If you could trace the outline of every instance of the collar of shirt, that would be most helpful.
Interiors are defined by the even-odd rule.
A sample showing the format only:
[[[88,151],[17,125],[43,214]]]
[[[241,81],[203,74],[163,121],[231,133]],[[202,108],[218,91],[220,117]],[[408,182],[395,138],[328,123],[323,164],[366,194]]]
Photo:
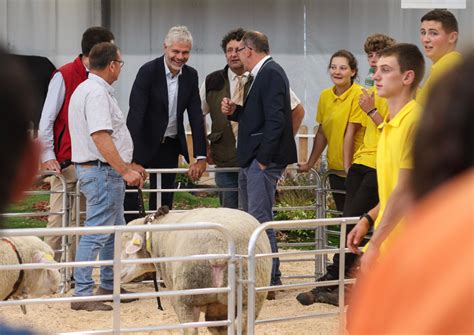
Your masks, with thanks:
[[[394,118],[390,120],[390,113],[387,113],[385,117],[383,122],[377,128],[382,129],[385,125],[389,125],[392,127],[399,127],[401,123],[401,122],[405,117],[407,115],[414,110],[418,108],[419,108],[419,106],[416,101],[412,99],[396,114]]]
[[[339,99],[343,101],[352,94],[352,92],[357,84],[354,82],[344,93],[338,96],[336,95],[335,90],[335,85],[331,91],[333,95],[333,99],[335,102],[338,98]]]
[[[115,91],[113,87],[109,84],[101,77],[93,73],[89,73],[88,79],[92,80],[99,83],[100,84],[105,87],[109,94],[113,96]]]
[[[267,55],[258,62],[254,67],[251,72],[251,74],[255,80],[256,77],[258,73],[262,67],[265,62],[272,57],[269,55]]]
[[[229,68],[228,71],[228,75],[229,81],[236,81],[239,75],[238,75]],[[249,75],[250,73],[247,71],[241,75],[243,79],[246,79]]]
[[[179,72],[175,77],[173,74],[169,68],[166,62],[166,58],[164,56],[163,58],[164,64],[166,77],[170,78],[171,79],[175,79],[173,78],[178,77],[182,74],[182,67]]]

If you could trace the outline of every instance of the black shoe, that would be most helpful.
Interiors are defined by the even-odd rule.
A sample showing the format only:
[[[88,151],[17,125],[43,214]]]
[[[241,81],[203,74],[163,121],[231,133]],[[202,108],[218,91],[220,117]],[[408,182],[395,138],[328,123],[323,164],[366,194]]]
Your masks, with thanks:
[[[71,302],[71,309],[76,310],[82,310],[90,312],[95,311],[109,311],[113,310],[113,307],[109,305],[104,304],[103,302],[95,301],[89,301],[85,302]]]
[[[339,297],[338,290],[335,290],[331,292],[319,292],[316,296],[315,298],[315,302],[329,304],[335,306],[339,306]]]
[[[300,304],[307,306],[312,304],[316,302],[316,298],[314,293],[312,292],[314,291],[308,291],[310,292],[306,292],[298,294],[296,298]]]
[[[95,295],[109,295],[113,294],[113,290],[110,290],[100,287],[96,290]],[[128,303],[139,300],[138,298],[134,298],[124,299],[122,297],[121,302],[122,303]],[[120,292],[121,294],[134,293],[122,288],[121,287]],[[113,300],[111,299],[109,300],[105,300],[105,302],[112,302]]]

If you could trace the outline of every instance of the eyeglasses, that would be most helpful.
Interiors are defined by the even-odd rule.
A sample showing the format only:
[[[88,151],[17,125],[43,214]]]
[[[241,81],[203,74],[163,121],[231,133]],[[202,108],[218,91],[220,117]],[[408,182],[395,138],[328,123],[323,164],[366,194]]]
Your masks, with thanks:
[[[116,62],[120,64],[120,67],[123,67],[124,65],[124,61],[122,60],[113,60],[113,62]]]
[[[241,48],[239,48],[235,49],[235,51],[237,54],[244,50],[245,48],[249,48],[247,49],[251,50],[253,49],[245,45]]]
[[[229,48],[226,50],[226,54],[231,54],[235,52],[236,53],[240,52],[239,51],[239,49],[237,48]]]

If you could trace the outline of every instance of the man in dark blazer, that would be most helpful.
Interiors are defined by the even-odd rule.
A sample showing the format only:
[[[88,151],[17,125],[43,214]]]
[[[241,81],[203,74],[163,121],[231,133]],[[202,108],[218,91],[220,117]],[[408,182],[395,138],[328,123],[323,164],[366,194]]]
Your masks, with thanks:
[[[183,122],[183,112],[187,109],[188,117],[192,132],[194,155],[196,162],[190,165],[188,175],[193,179],[199,179],[206,168],[206,143],[203,118],[199,93],[197,72],[194,68],[185,65],[189,58],[192,45],[192,35],[185,26],[177,26],[170,29],[164,41],[164,55],[145,64],[140,68],[132,88],[130,99],[130,108],[127,120],[127,125],[130,131],[134,145],[133,161],[147,168],[176,168],[178,164],[178,157],[180,153],[190,163]],[[125,210],[138,210],[138,198],[136,193],[127,193],[125,200]],[[161,189],[169,189],[175,186],[175,174],[162,174],[162,180]],[[173,193],[162,193],[162,205],[172,207]],[[157,189],[157,174],[150,174],[150,189]],[[156,209],[156,193],[151,192],[149,200],[150,209]],[[136,217],[136,215],[126,215],[127,222]]]
[[[269,55],[269,47],[268,38],[260,32],[246,32],[241,41],[237,51],[246,71],[251,73],[247,84],[243,107],[239,106],[226,97],[222,101],[222,112],[234,120],[239,122],[237,156],[241,171],[239,175],[239,183],[240,199],[243,209],[263,223],[273,219],[272,207],[277,183],[287,165],[297,161],[296,145],[293,137],[289,85],[288,79],[284,71]],[[274,258],[273,263],[271,285],[281,285],[278,257]],[[274,230],[267,230],[273,252],[278,252]],[[274,292],[270,292],[268,298],[274,298]]]

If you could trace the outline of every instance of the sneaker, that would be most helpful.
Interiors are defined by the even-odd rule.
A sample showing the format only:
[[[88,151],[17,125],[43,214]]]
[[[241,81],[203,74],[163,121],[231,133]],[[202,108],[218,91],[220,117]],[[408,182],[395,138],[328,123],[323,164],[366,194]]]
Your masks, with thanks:
[[[111,306],[98,301],[89,301],[85,302],[71,302],[71,309],[76,310],[84,310],[89,312],[96,311],[109,311],[113,310],[113,307]]]
[[[109,295],[113,294],[113,290],[111,290],[105,289],[99,286],[100,287],[96,290],[95,295]],[[138,298],[131,298],[127,299],[121,299],[121,303],[128,303],[139,300]],[[134,293],[122,288],[121,287],[120,292],[121,294]],[[113,300],[111,299],[109,300],[105,300],[105,302],[112,302]]]

